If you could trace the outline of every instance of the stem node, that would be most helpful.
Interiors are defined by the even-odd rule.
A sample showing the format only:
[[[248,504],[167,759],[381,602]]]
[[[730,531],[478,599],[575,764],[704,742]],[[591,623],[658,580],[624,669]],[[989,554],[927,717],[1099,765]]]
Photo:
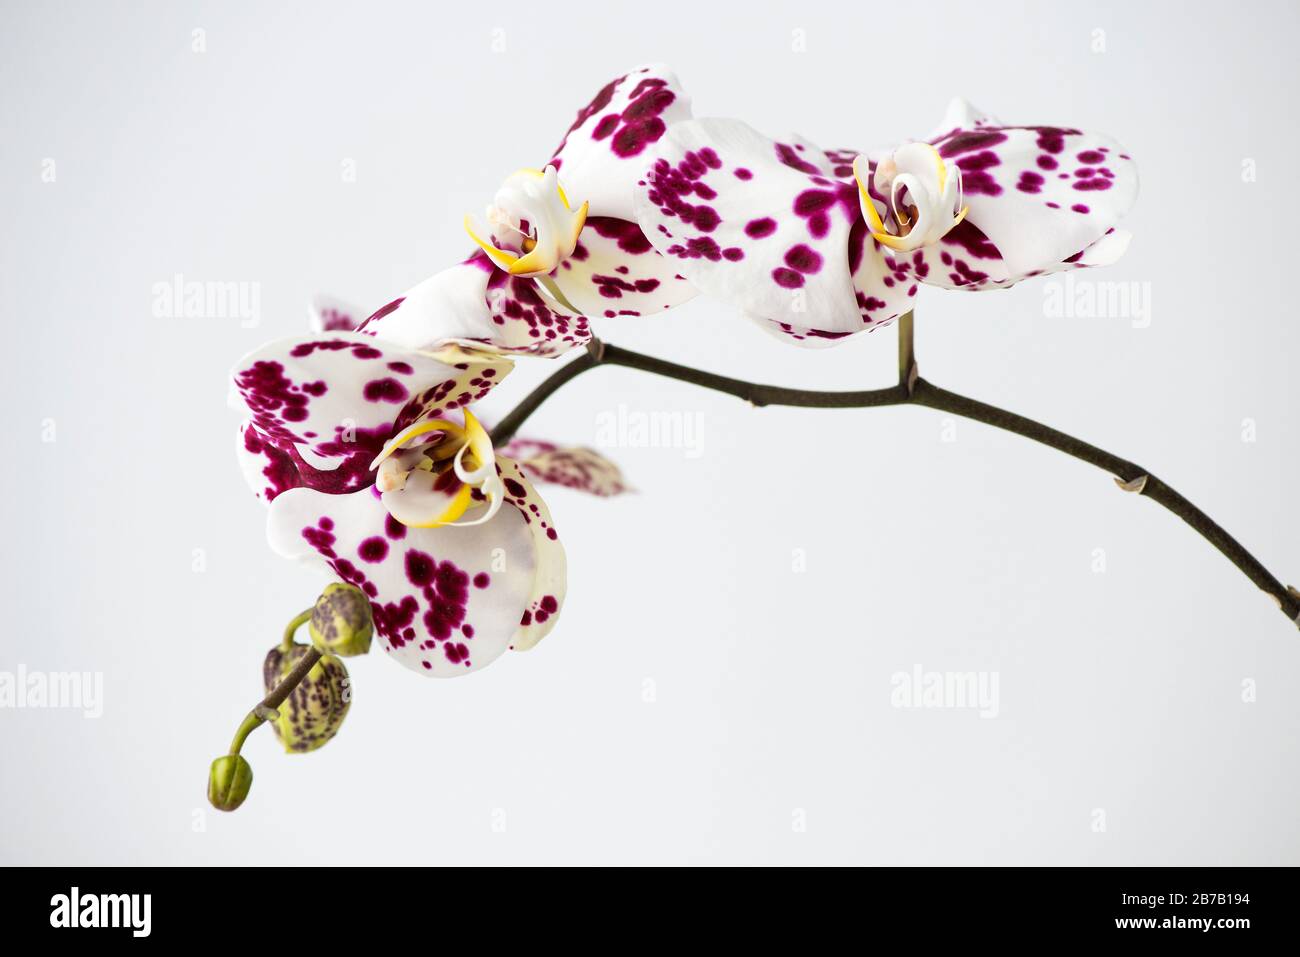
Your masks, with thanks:
[[[1117,477],[1114,480],[1116,484],[1121,490],[1141,495],[1145,489],[1149,479],[1149,475],[1143,474],[1134,479],[1129,481],[1125,481]]]

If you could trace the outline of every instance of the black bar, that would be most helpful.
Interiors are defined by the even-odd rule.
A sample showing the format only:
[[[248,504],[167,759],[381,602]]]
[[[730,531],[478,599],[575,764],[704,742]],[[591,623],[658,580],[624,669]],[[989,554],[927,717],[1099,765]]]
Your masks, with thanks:
[[[295,944],[319,936],[327,943],[343,922],[401,937],[408,931],[433,935],[446,889],[472,882],[481,890],[468,896],[483,912],[460,910],[449,920],[471,927],[483,921],[541,928],[570,924],[561,937],[583,938],[583,927],[597,915],[618,916],[628,935],[671,932],[689,918],[742,939],[782,926],[824,934],[835,928],[866,943],[880,936],[911,935],[918,943],[951,940],[960,942],[1121,940],[1177,948],[1203,941],[1230,946],[1254,935],[1288,935],[1293,923],[1292,870],[1252,868],[1151,868],[838,869],[822,874],[758,873],[757,868],[720,876],[685,872],[592,879],[580,869],[549,876],[451,874],[441,869],[387,869],[37,868],[8,870],[11,887],[0,899],[6,935],[79,936],[83,944],[113,937],[129,945],[146,940],[185,942],[207,938],[210,929],[223,928],[216,942],[245,920],[248,929],[295,914],[290,932]],[[82,925],[92,912],[117,919],[118,927],[67,927],[75,886]],[[531,888],[494,901],[484,887]],[[148,895],[148,935],[144,931],[144,895]]]

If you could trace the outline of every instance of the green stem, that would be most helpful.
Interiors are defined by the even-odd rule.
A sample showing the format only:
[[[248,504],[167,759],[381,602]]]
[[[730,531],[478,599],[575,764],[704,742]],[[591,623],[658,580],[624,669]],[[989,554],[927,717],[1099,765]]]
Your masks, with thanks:
[[[294,636],[299,627],[311,619],[314,612],[314,606],[300,613],[288,623],[284,631],[283,637],[279,647],[281,651],[287,652],[292,646]]]
[[[553,393],[581,373],[602,364],[631,368],[730,394],[757,406],[775,405],[826,408],[859,408],[910,404],[940,410],[1018,434],[1110,472],[1126,491],[1132,491],[1158,502],[1213,545],[1276,603],[1286,616],[1300,626],[1300,592],[1283,585],[1254,556],[1199,508],[1141,466],[1028,418],[939,388],[918,377],[911,312],[899,320],[899,383],[889,388],[862,391],[832,392],[784,388],[727,377],[647,356],[592,339],[581,357],[565,365],[528,395],[492,432],[494,444],[506,443],[529,416]]]
[[[898,376],[900,384],[907,384],[910,388],[917,370],[914,342],[914,315],[910,310],[898,319]]]

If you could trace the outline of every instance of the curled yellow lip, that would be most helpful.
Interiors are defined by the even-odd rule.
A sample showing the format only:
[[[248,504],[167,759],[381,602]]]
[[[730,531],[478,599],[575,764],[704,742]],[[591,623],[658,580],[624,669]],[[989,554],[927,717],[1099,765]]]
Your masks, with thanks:
[[[961,197],[960,179],[953,183],[949,165],[931,143],[908,144],[882,161],[875,171],[875,186],[880,192],[895,191],[904,184],[909,192],[906,213],[897,208],[897,195],[890,196],[894,218],[899,228],[894,233],[888,229],[875,205],[868,186],[871,171],[864,156],[857,156],[853,163],[854,178],[858,188],[861,211],[872,237],[881,245],[899,252],[911,251],[939,241],[966,218],[970,206],[964,205],[954,215],[953,203]],[[926,170],[917,166],[927,155],[933,159],[933,169]]]
[[[390,439],[369,466],[372,471],[404,445],[413,438],[436,431],[445,432],[459,443],[465,439],[465,427],[444,419],[429,419],[409,426]]]
[[[522,169],[509,176],[498,192],[489,213],[489,221],[508,224],[517,231],[529,233],[518,242],[523,254],[501,247],[483,235],[471,216],[465,216],[464,226],[471,238],[497,266],[514,276],[539,277],[550,273],[573,253],[588,215],[590,203],[584,202],[575,210],[559,181],[554,166],[544,170]],[[526,220],[529,228],[521,229]]]

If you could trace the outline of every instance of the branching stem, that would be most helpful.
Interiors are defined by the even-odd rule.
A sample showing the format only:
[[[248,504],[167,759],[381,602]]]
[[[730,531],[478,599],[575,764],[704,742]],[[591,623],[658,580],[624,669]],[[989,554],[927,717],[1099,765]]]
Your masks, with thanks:
[[[1182,520],[1215,547],[1275,602],[1286,616],[1300,626],[1300,592],[1285,586],[1216,522],[1171,487],[1139,465],[1028,418],[943,389],[920,378],[915,356],[912,313],[899,319],[899,382],[890,388],[860,391],[832,392],[784,388],[727,377],[645,355],[592,339],[585,353],[562,367],[540,385],[494,428],[491,438],[498,447],[509,441],[528,417],[554,392],[585,371],[604,364],[632,368],[736,396],[758,407],[773,405],[825,408],[858,408],[899,405],[915,405],[943,411],[1018,434],[1110,472],[1121,488],[1156,501]]]

